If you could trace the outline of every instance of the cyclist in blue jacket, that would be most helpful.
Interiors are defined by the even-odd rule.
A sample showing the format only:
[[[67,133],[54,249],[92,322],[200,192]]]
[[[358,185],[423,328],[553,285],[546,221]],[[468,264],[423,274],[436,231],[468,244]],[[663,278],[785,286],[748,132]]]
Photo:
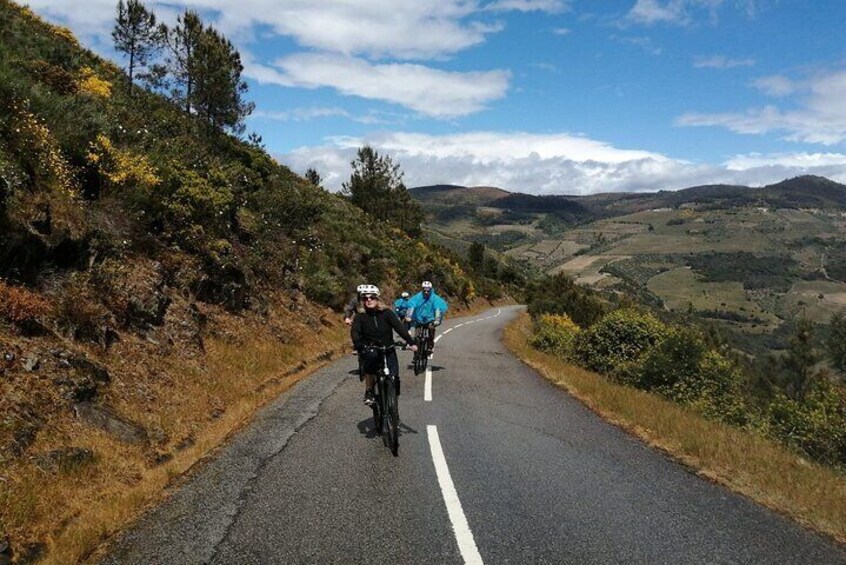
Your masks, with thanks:
[[[431,352],[434,347],[434,341],[435,327],[441,324],[443,316],[448,309],[448,306],[445,300],[436,294],[430,281],[423,281],[421,291],[414,295],[409,301],[409,308],[406,314],[406,320],[412,322],[415,327],[419,328],[427,325],[431,327],[429,349]]]
[[[401,293],[401,297],[394,302],[393,308],[399,319],[403,320],[408,330],[410,323],[405,320],[409,308],[410,298],[409,293],[405,291]]]

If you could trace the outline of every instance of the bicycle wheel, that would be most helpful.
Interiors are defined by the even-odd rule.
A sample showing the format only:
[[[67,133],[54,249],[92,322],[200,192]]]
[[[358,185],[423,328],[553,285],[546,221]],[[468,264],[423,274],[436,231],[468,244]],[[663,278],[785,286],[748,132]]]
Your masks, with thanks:
[[[377,435],[382,435],[382,431],[383,415],[381,404],[382,402],[380,394],[372,406],[374,427]]]
[[[396,393],[395,382],[391,377],[384,380],[386,393],[385,398],[385,412],[384,421],[387,433],[385,435],[386,443],[394,456],[398,456],[398,438],[399,432],[398,399]]]
[[[424,354],[422,346],[423,340],[418,336],[415,342],[418,350],[414,352],[413,361],[413,368],[415,376],[419,375],[420,372],[425,369],[423,358],[424,360]]]

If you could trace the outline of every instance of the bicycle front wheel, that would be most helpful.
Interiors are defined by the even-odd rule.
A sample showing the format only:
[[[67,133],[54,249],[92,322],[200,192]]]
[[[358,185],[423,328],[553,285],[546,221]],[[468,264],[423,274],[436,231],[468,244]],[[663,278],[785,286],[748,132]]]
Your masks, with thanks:
[[[399,418],[398,411],[398,398],[396,394],[396,386],[393,378],[387,378],[385,384],[385,390],[386,394],[385,399],[385,416],[384,414],[386,432],[385,437],[387,445],[394,456],[398,455]]]

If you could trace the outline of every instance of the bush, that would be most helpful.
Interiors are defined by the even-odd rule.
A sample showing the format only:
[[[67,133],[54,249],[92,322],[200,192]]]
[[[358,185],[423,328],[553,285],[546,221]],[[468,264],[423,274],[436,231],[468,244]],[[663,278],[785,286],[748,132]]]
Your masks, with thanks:
[[[649,349],[664,339],[668,332],[667,326],[650,314],[631,309],[619,309],[608,314],[587,330],[580,333],[575,345],[576,357],[589,369],[614,376],[630,374],[630,365]]]
[[[632,373],[623,379],[644,390],[655,391],[670,397],[675,396],[674,388],[681,383],[687,383],[695,380],[698,374],[701,362],[706,352],[706,346],[702,335],[694,330],[676,327],[669,329],[667,336],[653,347],[645,352],[637,366],[633,367]]]
[[[529,313],[534,317],[544,313],[557,314],[566,314],[577,324],[583,328],[594,323],[605,314],[606,308],[594,292],[579,286],[567,275],[560,273],[533,282],[527,290],[527,301]]]
[[[543,314],[537,321],[535,333],[529,343],[536,348],[568,360],[573,359],[573,349],[575,341],[580,329],[567,315]]]
[[[0,281],[0,318],[19,326],[24,326],[37,322],[51,313],[52,309],[51,304],[40,296],[24,288],[7,285],[4,281]]]
[[[670,397],[680,402],[691,406],[707,417],[735,425],[743,426],[750,423],[752,416],[742,389],[744,377],[740,367],[717,351],[710,350],[705,352],[699,362],[695,372],[678,382],[671,391]]]
[[[779,391],[769,407],[768,416],[768,430],[771,437],[799,449],[814,459],[827,464],[842,466],[846,465],[846,390],[823,379],[818,379],[802,402],[790,398]]]

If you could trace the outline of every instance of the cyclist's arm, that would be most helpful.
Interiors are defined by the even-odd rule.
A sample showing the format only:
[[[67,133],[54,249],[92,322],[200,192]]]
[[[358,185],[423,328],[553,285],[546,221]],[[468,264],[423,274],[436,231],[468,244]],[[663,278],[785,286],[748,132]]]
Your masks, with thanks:
[[[410,320],[412,319],[412,316],[415,308],[413,306],[409,306],[406,311],[405,314],[405,319]]]
[[[344,310],[344,319],[351,319],[356,309],[358,300],[356,296],[345,305]]]
[[[361,331],[362,319],[360,316],[356,316],[353,320],[350,333],[354,348],[359,351],[362,345]]]

